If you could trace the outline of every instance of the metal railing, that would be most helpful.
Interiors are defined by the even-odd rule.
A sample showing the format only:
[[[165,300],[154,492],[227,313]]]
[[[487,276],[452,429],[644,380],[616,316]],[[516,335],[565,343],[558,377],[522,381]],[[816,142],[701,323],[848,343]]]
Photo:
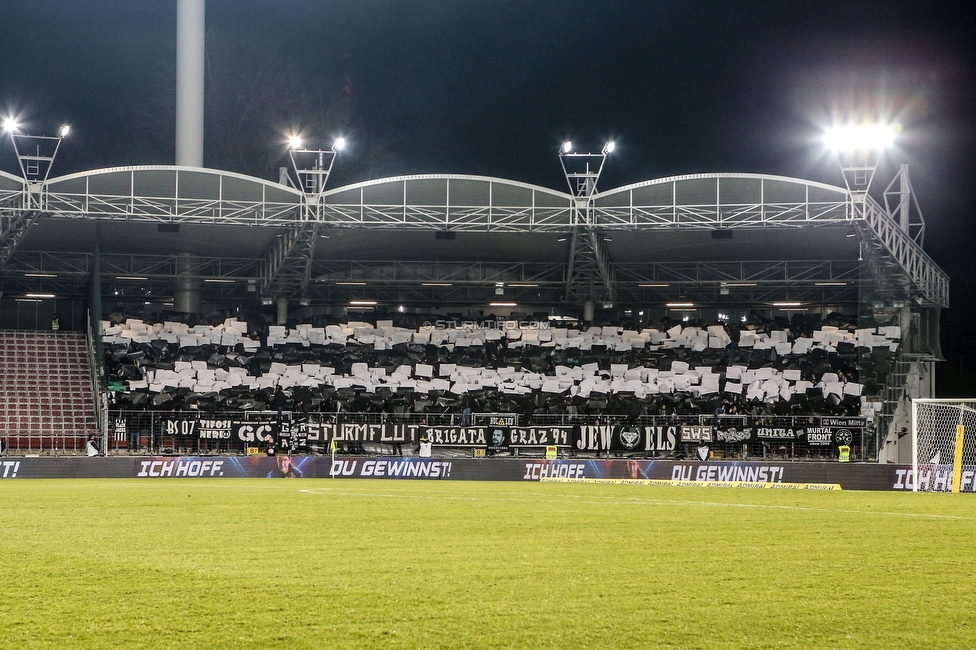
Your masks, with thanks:
[[[102,450],[108,450],[107,401],[103,385],[104,367],[103,357],[99,352],[102,348],[100,341],[96,340],[93,329],[90,311],[86,320],[85,348],[94,405],[94,412],[96,432]]]

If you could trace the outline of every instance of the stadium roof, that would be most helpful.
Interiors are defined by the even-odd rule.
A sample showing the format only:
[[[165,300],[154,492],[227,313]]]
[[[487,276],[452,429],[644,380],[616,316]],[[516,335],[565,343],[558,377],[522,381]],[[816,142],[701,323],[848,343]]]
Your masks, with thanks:
[[[886,277],[880,290],[904,299],[921,296],[932,304],[948,305],[947,279],[916,242],[892,224],[890,216],[872,198],[859,207],[846,189],[806,180],[759,174],[699,174],[651,180],[593,194],[586,206],[568,193],[505,179],[459,175],[421,175],[376,179],[309,195],[284,184],[218,170],[168,166],[140,166],[92,170],[33,183],[0,171],[0,264],[5,289],[22,291],[25,275],[56,274],[62,292],[86,278],[98,231],[105,275],[148,277],[161,284],[173,277],[176,256],[191,254],[199,277],[253,283],[261,294],[336,302],[365,293],[356,282],[372,282],[382,299],[452,304],[483,303],[497,282],[528,285],[541,303],[561,302],[568,295],[584,232],[590,238],[588,255],[606,260],[605,268],[594,274],[625,303],[649,300],[670,266],[681,269],[679,282],[716,292],[722,283],[768,285],[769,295],[803,282],[818,286],[821,300],[850,299],[859,283],[857,268],[865,257]]]

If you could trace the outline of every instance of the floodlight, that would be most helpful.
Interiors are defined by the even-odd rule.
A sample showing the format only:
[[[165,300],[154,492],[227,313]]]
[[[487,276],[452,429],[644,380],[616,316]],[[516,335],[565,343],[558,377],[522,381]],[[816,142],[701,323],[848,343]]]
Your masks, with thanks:
[[[615,142],[613,141],[608,141],[605,145],[603,151],[604,153],[608,154],[613,152],[615,148]]]
[[[562,145],[561,149],[563,153],[570,153],[573,149],[571,141],[566,140]]]
[[[346,141],[344,137],[340,137],[335,140],[332,149],[335,151],[339,151],[344,149],[346,145]]]
[[[13,118],[6,118],[3,122],[3,127],[4,131],[9,132],[13,132],[17,130],[19,125]]]
[[[300,149],[302,146],[302,139],[298,136],[294,136],[289,139],[289,144],[292,149]]]
[[[66,124],[63,124],[60,128],[58,134],[61,137],[67,137],[70,131],[70,125]]]
[[[875,125],[853,126],[848,125],[829,128],[824,135],[824,141],[828,148],[834,151],[863,151],[882,150],[892,145],[896,134],[896,128],[892,125]]]

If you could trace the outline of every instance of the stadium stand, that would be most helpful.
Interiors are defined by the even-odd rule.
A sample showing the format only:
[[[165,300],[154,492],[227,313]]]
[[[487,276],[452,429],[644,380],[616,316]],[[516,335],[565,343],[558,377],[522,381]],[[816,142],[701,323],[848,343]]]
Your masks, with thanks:
[[[0,410],[0,436],[9,450],[18,453],[83,451],[87,435],[96,431],[94,418],[95,406],[83,334],[70,332],[47,333],[43,332],[0,330],[0,358],[4,359],[0,372],[0,389],[4,396]]]
[[[740,325],[667,323],[660,327],[593,326],[576,329],[555,327],[522,329],[500,321],[492,328],[473,324],[443,329],[398,327],[391,321],[267,327],[260,335],[245,323],[231,318],[214,325],[168,321],[150,324],[137,319],[102,323],[105,355],[116,408],[213,411],[268,409],[276,386],[285,387],[291,409],[308,411],[407,414],[461,413],[467,407],[479,412],[515,412],[527,417],[558,414],[627,416],[712,414],[791,415],[860,415],[871,406],[861,398],[864,386],[858,382],[858,361],[883,366],[899,347],[900,327],[858,328],[852,318],[834,314],[824,321],[799,317],[790,322],[751,322]]]

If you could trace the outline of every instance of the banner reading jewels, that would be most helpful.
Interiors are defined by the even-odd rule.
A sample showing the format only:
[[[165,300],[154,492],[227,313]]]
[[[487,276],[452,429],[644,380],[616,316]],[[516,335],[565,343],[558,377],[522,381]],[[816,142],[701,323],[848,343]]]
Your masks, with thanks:
[[[682,427],[677,425],[661,426],[634,426],[584,425],[573,428],[573,447],[580,451],[611,451],[649,452],[656,451],[664,452],[676,450],[681,434]]]

